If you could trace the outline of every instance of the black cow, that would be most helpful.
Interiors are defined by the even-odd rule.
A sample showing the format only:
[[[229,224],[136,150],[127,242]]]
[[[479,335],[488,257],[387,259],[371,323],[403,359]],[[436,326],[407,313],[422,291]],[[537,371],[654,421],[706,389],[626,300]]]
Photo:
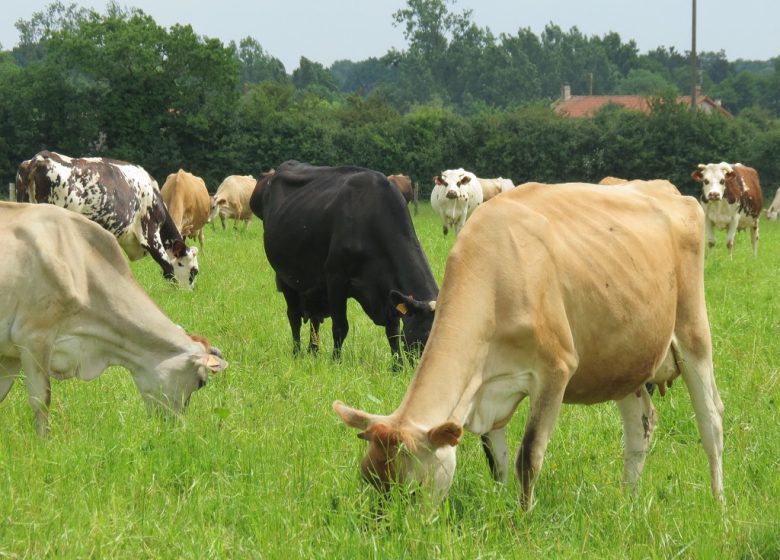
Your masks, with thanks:
[[[193,287],[198,273],[197,247],[188,248],[165,207],[156,181],[141,167],[126,162],[104,158],[73,158],[53,152],[43,151],[20,165],[16,176],[17,202],[50,203],[84,215],[113,234],[131,260],[137,260],[149,253],[160,266],[166,279],[176,279],[182,286]]]
[[[334,343],[333,357],[337,359],[348,331],[347,298],[356,299],[375,324],[384,326],[396,367],[402,363],[399,338],[403,338],[406,349],[419,351],[427,340],[430,331],[438,288],[415,233],[403,196],[381,173],[359,167],[317,167],[289,160],[259,180],[250,200],[251,210],[264,222],[264,244],[267,257],[276,273],[277,288],[284,295],[296,353],[300,352],[300,330],[302,321],[310,320],[310,351],[317,352],[319,345],[318,328],[325,317],[331,317]],[[399,334],[399,320],[403,320],[403,335]]]

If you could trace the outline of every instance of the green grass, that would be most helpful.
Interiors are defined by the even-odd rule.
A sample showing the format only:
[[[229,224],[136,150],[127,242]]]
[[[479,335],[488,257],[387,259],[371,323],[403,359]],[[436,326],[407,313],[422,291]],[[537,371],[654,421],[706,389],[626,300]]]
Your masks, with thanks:
[[[458,471],[448,499],[438,508],[396,500],[379,516],[377,495],[359,480],[357,466],[365,445],[330,410],[334,398],[376,413],[389,413],[399,404],[413,370],[393,374],[383,329],[372,324],[352,301],[350,307],[351,328],[340,364],[330,361],[330,322],[323,327],[324,356],[292,359],[290,334],[283,301],[263,253],[260,221],[254,221],[247,231],[207,231],[198,286],[194,293],[173,289],[164,282],[151,258],[132,264],[139,281],[175,321],[213,340],[231,364],[195,395],[185,416],[168,421],[148,416],[127,372],[115,367],[92,382],[54,382],[50,438],[37,438],[22,382],[15,384],[0,410],[0,558],[538,558],[779,558],[780,550],[780,224],[763,222],[758,260],[751,256],[748,235],[739,234],[733,259],[728,259],[720,232],[719,245],[707,259],[706,280],[718,383],[725,406],[725,509],[719,508],[710,495],[707,462],[698,438],[688,394],[681,381],[655,402],[659,420],[637,497],[622,494],[621,422],[614,404],[563,408],[536,489],[537,506],[530,514],[519,511],[517,482],[501,487],[492,483],[477,437],[467,434],[458,452]],[[438,280],[454,237],[444,237],[429,207],[422,206],[415,226]],[[518,447],[528,406],[522,404],[510,426],[510,446]]]

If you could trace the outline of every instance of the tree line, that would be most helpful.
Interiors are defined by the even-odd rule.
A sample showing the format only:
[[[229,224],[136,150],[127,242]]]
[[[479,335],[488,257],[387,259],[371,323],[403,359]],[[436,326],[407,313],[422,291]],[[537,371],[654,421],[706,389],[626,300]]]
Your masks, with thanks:
[[[574,27],[566,33],[551,23],[539,37],[527,29],[497,36],[473,23],[470,12],[454,13],[446,0],[410,0],[393,17],[404,30],[408,48],[364,61],[338,61],[329,68],[303,57],[291,74],[252,37],[224,45],[220,40],[197,35],[189,24],[163,28],[141,10],[109,4],[104,13],[57,2],[16,25],[21,37],[18,47],[0,53],[0,181],[12,182],[19,163],[45,148],[75,156],[101,155],[141,164],[159,180],[180,167],[203,177],[212,192],[227,174],[258,174],[290,158],[321,165],[359,165],[385,172],[410,174],[426,194],[432,186],[431,177],[446,168],[464,167],[482,176],[505,176],[516,182],[596,181],[606,175],[634,178],[668,178],[689,194],[696,189],[689,176],[696,164],[714,161],[739,161],[759,169],[767,196],[780,181],[780,120],[780,60],[728,62],[722,52],[699,54],[703,93],[720,99],[736,118],[692,112],[675,99],[691,90],[689,56],[664,47],[641,55],[633,41],[623,42],[616,33],[587,38]],[[556,114],[550,107],[566,82],[575,94],[629,93],[647,96],[653,109],[648,115],[609,106],[589,119],[569,119]]]

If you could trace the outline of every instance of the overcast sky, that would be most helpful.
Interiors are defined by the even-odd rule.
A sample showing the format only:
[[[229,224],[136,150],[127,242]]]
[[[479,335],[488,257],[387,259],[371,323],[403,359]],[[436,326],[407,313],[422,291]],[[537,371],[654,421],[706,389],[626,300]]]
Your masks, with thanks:
[[[220,39],[226,44],[250,36],[255,38],[269,54],[281,60],[290,74],[297,67],[301,55],[327,66],[340,59],[358,61],[383,55],[391,48],[406,49],[402,28],[393,26],[392,14],[407,4],[404,0],[120,0],[120,6],[140,8],[164,28],[177,23],[191,25],[197,34]],[[521,28],[529,28],[538,36],[550,21],[568,32],[574,25],[587,37],[616,31],[624,42],[635,40],[641,54],[660,46],[674,47],[681,53],[691,50],[691,0],[459,0],[448,9],[458,14],[465,9],[473,10],[471,21],[495,33],[514,33]],[[728,60],[745,59],[766,60],[780,55],[780,0],[697,0],[697,51],[724,51]],[[34,12],[44,10],[50,0],[0,0],[0,45],[7,50],[18,44],[18,34],[13,24],[20,19],[29,20]],[[106,0],[77,0],[77,4],[105,13]],[[61,0],[67,6],[72,0]]]

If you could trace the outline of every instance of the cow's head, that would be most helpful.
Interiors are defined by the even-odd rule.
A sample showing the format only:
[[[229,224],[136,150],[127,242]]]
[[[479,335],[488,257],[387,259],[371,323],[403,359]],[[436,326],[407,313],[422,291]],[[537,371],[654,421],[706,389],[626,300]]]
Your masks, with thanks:
[[[220,201],[224,202],[224,198],[220,197],[218,200],[217,195],[212,195],[210,198],[210,212],[207,221],[210,222],[219,215],[220,208]]]
[[[767,218],[771,220],[777,219],[780,212],[780,188],[778,188],[776,192],[775,196],[772,202],[767,210]]]
[[[403,325],[402,338],[406,351],[414,355],[419,355],[427,342],[433,322],[436,300],[426,301],[420,301],[392,289],[390,295],[392,304],[400,315]]]
[[[462,169],[448,170],[433,178],[435,184],[444,188],[444,197],[448,199],[455,199],[467,201],[469,196],[467,187],[472,181],[476,182],[476,178],[473,174]]]
[[[189,335],[192,342],[190,350],[165,360],[159,364],[151,371],[134,375],[135,383],[149,410],[165,414],[170,412],[181,413],[187,407],[192,393],[206,385],[210,374],[224,370],[228,365],[219,349],[210,345],[207,339],[194,335]]]
[[[358,437],[368,442],[368,450],[360,465],[362,478],[385,494],[395,484],[410,487],[420,486],[429,491],[436,503],[445,497],[453,480],[456,464],[456,447],[463,433],[462,427],[452,420],[428,429],[418,426],[399,427],[390,417],[373,415],[350,407],[339,401],[335,401],[332,408],[347,426],[360,430]]]
[[[173,276],[179,285],[190,289],[194,288],[197,274],[199,273],[199,269],[197,257],[198,251],[197,247],[187,247],[183,240],[175,240],[169,249],[166,250],[169,259],[173,267]]]
[[[731,165],[725,162],[717,164],[712,163],[708,164],[699,164],[696,170],[695,169],[691,175],[694,181],[702,182],[702,201],[705,202],[725,200],[730,204],[736,203],[739,199],[740,189],[736,188],[734,183],[737,178],[737,176]]]

